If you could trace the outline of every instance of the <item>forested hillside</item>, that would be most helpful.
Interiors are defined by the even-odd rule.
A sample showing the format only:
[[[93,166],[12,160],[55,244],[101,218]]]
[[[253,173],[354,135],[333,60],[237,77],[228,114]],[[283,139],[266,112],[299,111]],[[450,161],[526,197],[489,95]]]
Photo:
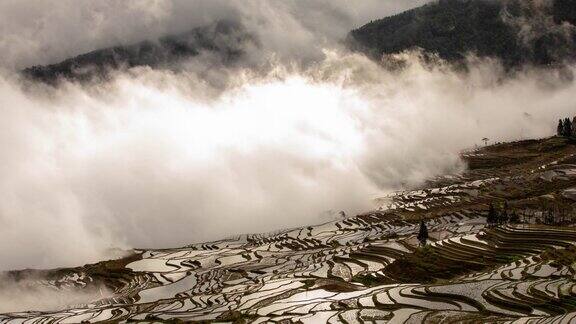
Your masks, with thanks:
[[[509,67],[527,63],[539,65],[555,64],[576,58],[574,43],[576,36],[574,25],[576,18],[576,0],[551,0],[547,2],[538,1],[512,0],[491,1],[483,0],[441,0],[427,5],[392,16],[371,22],[351,32],[348,40],[354,49],[363,51],[375,58],[380,58],[384,54],[396,53],[417,47],[422,49],[427,53],[434,53],[449,61],[462,60],[467,53],[473,53],[481,57],[495,57],[501,59],[504,64]]]
[[[97,50],[71,58],[56,64],[41,66],[34,66],[23,70],[24,75],[45,82],[54,82],[60,78],[64,78],[84,81],[94,78],[106,77],[108,71],[112,69],[146,66],[162,68],[175,66],[184,59],[196,56],[205,50],[213,53],[216,58],[225,63],[236,60],[242,53],[241,46],[244,42],[253,40],[238,23],[220,21],[211,25],[192,29],[188,32],[176,35],[167,36],[155,41],[145,41],[126,46],[118,46]]]

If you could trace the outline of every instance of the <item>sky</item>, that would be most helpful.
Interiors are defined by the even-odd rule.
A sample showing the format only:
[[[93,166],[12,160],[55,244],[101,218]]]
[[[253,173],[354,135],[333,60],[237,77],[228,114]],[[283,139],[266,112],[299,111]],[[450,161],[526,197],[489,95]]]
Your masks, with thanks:
[[[0,180],[0,270],[75,266],[119,256],[119,249],[175,247],[247,233],[257,233],[330,221],[342,210],[351,215],[371,210],[373,199],[392,190],[415,187],[433,176],[463,172],[466,167],[458,153],[480,144],[485,136],[496,142],[553,135],[557,120],[574,112],[573,65],[561,72],[526,69],[506,78],[498,61],[469,57],[469,72],[458,72],[440,60],[432,65],[421,63],[417,52],[400,53],[396,58],[406,61],[406,68],[392,72],[361,54],[348,52],[341,43],[349,30],[368,22],[427,2],[414,0],[366,1],[156,1],[6,1],[0,2],[0,107],[3,117],[0,121]],[[20,69],[34,65],[55,63],[72,56],[105,47],[121,45],[181,32],[224,19],[239,21],[259,44],[245,48],[243,63],[233,67],[211,64],[213,52],[202,53],[177,70],[140,67],[114,72],[109,80],[86,84],[63,82],[54,87],[25,81],[17,74]]]
[[[3,59],[1,64],[10,68],[22,68],[34,65],[55,63],[70,57],[102,48],[136,42],[182,32],[220,20],[233,20],[241,22],[252,33],[256,33],[266,49],[266,54],[274,54],[287,59],[317,58],[323,46],[330,46],[344,38],[350,29],[358,27],[371,20],[380,18],[425,4],[428,0],[362,0],[355,2],[343,0],[325,0],[303,1],[294,0],[278,1],[250,0],[245,1],[213,0],[104,0],[100,1],[78,0],[49,1],[43,0],[20,1],[16,0],[5,0],[0,3],[0,53]]]

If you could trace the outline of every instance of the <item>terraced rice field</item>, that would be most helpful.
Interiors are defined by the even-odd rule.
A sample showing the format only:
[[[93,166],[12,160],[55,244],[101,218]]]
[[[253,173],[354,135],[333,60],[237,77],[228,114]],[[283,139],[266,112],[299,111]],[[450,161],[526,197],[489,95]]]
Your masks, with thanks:
[[[243,235],[218,241],[165,250],[138,250],[129,258],[76,268],[48,271],[38,284],[65,291],[89,289],[97,284],[105,285],[112,293],[87,304],[73,305],[51,312],[33,311],[0,315],[0,323],[57,323],[137,321],[161,322],[165,321],[224,322],[380,323],[463,322],[564,323],[576,322],[576,228],[572,224],[572,214],[563,214],[562,224],[544,225],[540,207],[552,203],[564,206],[573,206],[571,190],[576,190],[576,146],[559,138],[493,146],[466,157],[471,167],[465,174],[435,179],[421,188],[394,193],[377,200],[375,211],[314,226],[291,229],[268,234]],[[505,201],[521,216],[520,222],[488,226],[486,220],[488,204]],[[426,219],[430,239],[427,247],[420,247],[417,238],[420,219]]]

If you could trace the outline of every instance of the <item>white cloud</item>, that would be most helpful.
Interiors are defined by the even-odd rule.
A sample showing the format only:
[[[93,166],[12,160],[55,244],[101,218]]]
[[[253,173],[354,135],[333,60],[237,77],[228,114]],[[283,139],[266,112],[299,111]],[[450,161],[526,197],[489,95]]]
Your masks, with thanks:
[[[369,1],[355,7],[346,1],[295,2],[233,2],[217,1],[173,2],[155,1],[144,7],[138,2],[34,2],[2,2],[0,16],[11,14],[11,19],[0,19],[0,54],[6,58],[4,69],[57,60],[92,49],[184,29],[222,17],[240,17],[249,30],[256,32],[265,46],[250,56],[273,67],[263,71],[219,66],[202,69],[205,57],[192,61],[179,73],[137,68],[114,76],[109,82],[87,85],[64,84],[56,88],[21,83],[5,71],[0,78],[0,159],[0,270],[28,267],[50,267],[78,265],[106,258],[109,247],[170,247],[242,233],[250,233],[321,222],[326,210],[345,210],[349,214],[370,209],[370,198],[385,190],[415,185],[433,175],[463,170],[457,153],[480,142],[484,136],[498,141],[552,135],[558,118],[571,115],[575,83],[545,71],[527,71],[506,79],[495,61],[472,62],[468,74],[455,72],[442,64],[426,69],[407,54],[408,68],[392,73],[364,57],[336,50],[336,41],[355,25],[423,1]],[[307,63],[294,68],[293,60]],[[563,72],[572,75],[573,66]]]
[[[458,152],[479,143],[486,136],[496,141],[552,135],[556,119],[570,114],[574,84],[561,82],[551,73],[528,72],[512,79],[493,81],[498,69],[490,62],[474,63],[466,76],[442,66],[430,70],[414,62],[403,72],[388,72],[361,56],[331,52],[322,63],[297,73],[278,68],[270,76],[256,77],[238,73],[237,86],[212,99],[202,94],[207,85],[183,72],[176,74],[141,69],[115,77],[112,82],[86,88],[70,84],[52,90],[29,88],[24,91],[5,78],[0,85],[2,162],[0,207],[2,268],[49,267],[78,264],[103,258],[109,247],[167,247],[220,238],[233,234],[259,232],[320,222],[323,212],[345,210],[349,214],[370,209],[370,199],[381,191],[417,184],[433,175],[461,170]]]
[[[8,0],[0,2],[0,55],[3,59],[0,65],[8,69],[28,67],[32,65],[54,63],[70,57],[105,47],[127,44],[147,39],[154,39],[164,35],[181,32],[222,19],[241,21],[251,34],[257,35],[265,47],[265,51],[252,54],[268,56],[273,53],[284,59],[297,60],[317,58],[321,54],[320,49],[328,42],[333,43],[346,35],[349,30],[370,20],[383,17],[428,2],[428,0],[366,0],[351,2],[346,0],[282,1],[249,0],[245,1],[211,0],[129,0],[125,1],[109,0],[96,1],[84,0],[62,0],[58,1],[40,0],[23,1]]]

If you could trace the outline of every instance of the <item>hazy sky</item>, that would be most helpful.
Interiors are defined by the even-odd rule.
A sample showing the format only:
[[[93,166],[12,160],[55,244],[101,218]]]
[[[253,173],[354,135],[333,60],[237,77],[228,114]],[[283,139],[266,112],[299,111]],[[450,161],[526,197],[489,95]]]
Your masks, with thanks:
[[[498,141],[552,135],[556,120],[573,112],[575,84],[563,76],[575,73],[572,66],[562,73],[526,70],[511,78],[503,78],[498,61],[471,59],[470,72],[461,75],[440,62],[432,67],[423,67],[413,53],[402,54],[408,65],[403,71],[389,72],[360,54],[348,53],[337,43],[350,29],[366,22],[426,1],[209,1],[3,1],[0,5],[0,53],[4,70],[0,75],[0,140],[1,150],[0,180],[0,269],[79,265],[111,256],[108,248],[169,247],[241,234],[323,222],[342,209],[350,214],[371,209],[371,199],[389,190],[417,185],[432,176],[465,169],[457,153],[480,143],[484,136]],[[205,53],[177,72],[138,68],[118,73],[108,82],[88,85],[65,83],[55,88],[20,83],[12,71],[28,65],[53,62],[93,49],[184,30],[222,18],[237,19],[258,37],[263,47],[251,49],[248,59],[266,63],[272,68],[256,71],[246,66],[198,72],[210,58]],[[294,69],[293,62],[308,62]]]
[[[0,3],[0,57],[4,66],[20,68],[37,64],[53,63],[69,57],[104,47],[130,43],[146,39],[152,39],[167,34],[181,32],[222,19],[232,19],[240,22],[248,28],[251,33],[257,34],[266,48],[275,51],[278,55],[295,58],[305,55],[315,55],[318,48],[343,38],[350,29],[358,27],[371,20],[384,17],[428,2],[427,0],[362,0],[358,1],[336,0],[325,0],[303,1],[293,0],[277,1],[255,0],[238,1],[220,0],[104,0],[100,1],[80,0],[33,0],[27,1],[5,0]]]

